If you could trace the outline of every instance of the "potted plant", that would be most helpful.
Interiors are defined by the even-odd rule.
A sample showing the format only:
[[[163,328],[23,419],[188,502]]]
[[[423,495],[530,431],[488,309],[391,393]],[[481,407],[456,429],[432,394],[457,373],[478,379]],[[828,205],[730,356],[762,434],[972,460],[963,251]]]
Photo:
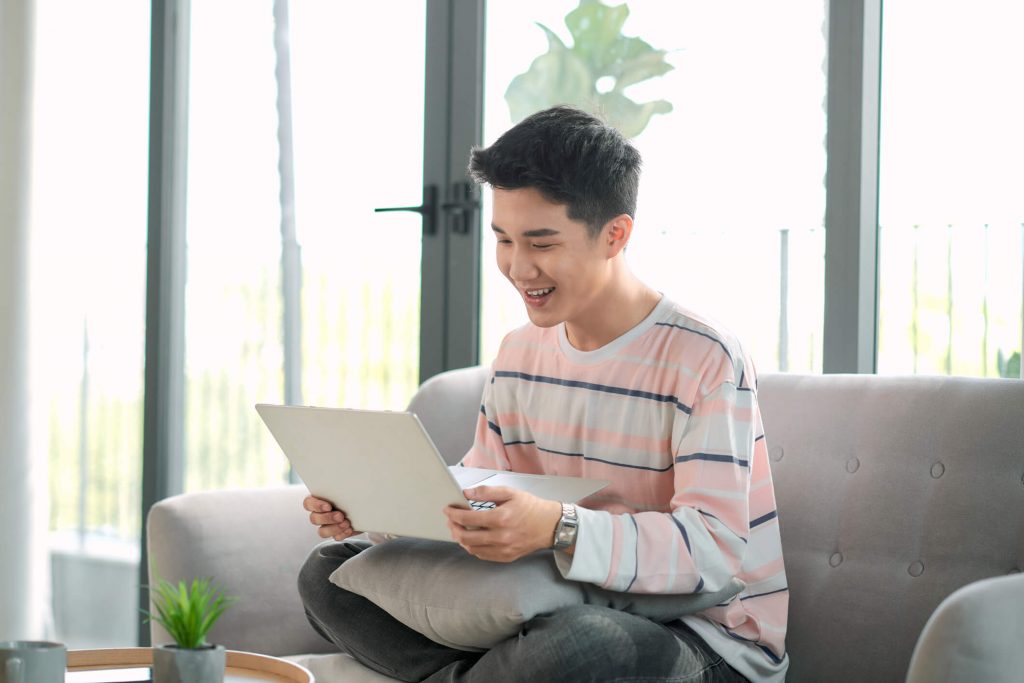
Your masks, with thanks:
[[[225,670],[225,647],[206,643],[206,635],[235,598],[223,596],[208,578],[193,579],[190,586],[180,580],[176,586],[161,578],[152,592],[152,602],[156,613],[146,612],[149,621],[155,621],[166,629],[176,643],[153,647],[153,683],[222,683]]]

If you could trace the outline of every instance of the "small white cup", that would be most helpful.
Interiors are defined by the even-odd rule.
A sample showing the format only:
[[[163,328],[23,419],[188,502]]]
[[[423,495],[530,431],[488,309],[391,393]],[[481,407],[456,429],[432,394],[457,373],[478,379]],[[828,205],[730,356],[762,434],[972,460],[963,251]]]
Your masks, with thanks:
[[[66,665],[66,648],[64,644],[44,641],[2,641],[0,645],[0,683],[63,683],[65,679]]]

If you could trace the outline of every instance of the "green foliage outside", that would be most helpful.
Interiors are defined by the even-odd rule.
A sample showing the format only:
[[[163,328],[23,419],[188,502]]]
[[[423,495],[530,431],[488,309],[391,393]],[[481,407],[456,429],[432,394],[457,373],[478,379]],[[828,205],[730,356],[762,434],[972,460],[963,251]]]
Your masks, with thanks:
[[[674,68],[664,60],[667,51],[654,48],[640,38],[623,36],[621,30],[629,14],[627,4],[608,6],[596,0],[581,0],[580,5],[564,18],[573,41],[570,47],[551,29],[538,23],[548,37],[549,50],[534,60],[528,71],[514,78],[504,95],[515,123],[535,112],[560,104],[571,105],[601,116],[628,137],[635,137],[643,131],[653,115],[670,113],[674,106],[664,98],[638,104],[622,92],[630,86],[664,74]],[[599,89],[599,82],[610,78],[611,87]]]
[[[1000,377],[1007,378],[1021,378],[1020,371],[1021,356],[1020,352],[1014,352],[1007,359],[1001,350],[997,354],[997,365]]]
[[[156,614],[142,610],[147,616],[147,621],[155,621],[165,628],[180,648],[187,649],[196,649],[207,646],[206,636],[219,618],[236,598],[223,596],[208,578],[193,579],[190,586],[183,581],[179,581],[177,587],[164,579],[158,579],[157,586],[150,591]]]

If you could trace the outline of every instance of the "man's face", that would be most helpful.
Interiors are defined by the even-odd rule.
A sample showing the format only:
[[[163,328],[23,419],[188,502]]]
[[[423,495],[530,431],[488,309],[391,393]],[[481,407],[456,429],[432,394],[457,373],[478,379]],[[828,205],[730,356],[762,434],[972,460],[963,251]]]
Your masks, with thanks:
[[[530,320],[537,326],[550,327],[565,321],[582,323],[599,311],[601,295],[610,275],[609,260],[601,239],[591,239],[585,222],[569,219],[566,205],[551,202],[533,188],[511,190],[493,189],[493,229],[497,238],[496,259],[500,270],[519,292],[525,303]]]

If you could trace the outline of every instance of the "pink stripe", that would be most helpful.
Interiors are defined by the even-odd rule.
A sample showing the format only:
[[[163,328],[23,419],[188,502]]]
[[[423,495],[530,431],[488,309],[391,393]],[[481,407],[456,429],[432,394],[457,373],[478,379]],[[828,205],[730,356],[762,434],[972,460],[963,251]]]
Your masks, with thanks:
[[[584,425],[580,423],[569,424],[559,421],[547,419],[528,419],[519,413],[502,413],[497,416],[498,423],[502,425],[502,428],[528,426],[534,434],[574,439],[582,442],[606,445],[612,447],[636,450],[644,450],[655,453],[667,453],[671,439],[626,434]]]

